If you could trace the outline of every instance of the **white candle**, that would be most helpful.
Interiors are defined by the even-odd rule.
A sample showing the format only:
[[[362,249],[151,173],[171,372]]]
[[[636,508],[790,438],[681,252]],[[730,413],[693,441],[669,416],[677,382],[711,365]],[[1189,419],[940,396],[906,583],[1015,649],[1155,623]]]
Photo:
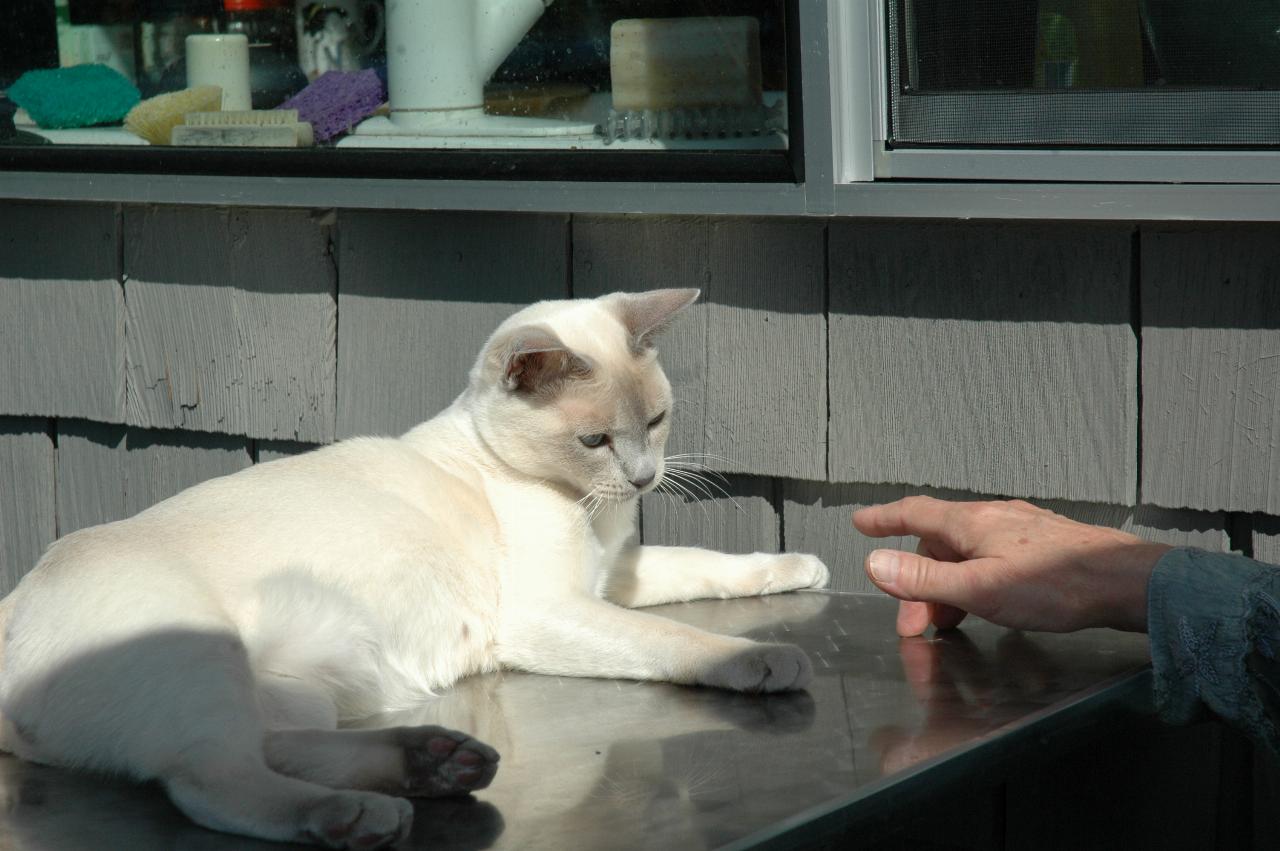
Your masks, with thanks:
[[[221,87],[223,92],[222,110],[251,110],[251,101],[248,38],[243,34],[193,34],[186,37],[187,86],[216,85]]]

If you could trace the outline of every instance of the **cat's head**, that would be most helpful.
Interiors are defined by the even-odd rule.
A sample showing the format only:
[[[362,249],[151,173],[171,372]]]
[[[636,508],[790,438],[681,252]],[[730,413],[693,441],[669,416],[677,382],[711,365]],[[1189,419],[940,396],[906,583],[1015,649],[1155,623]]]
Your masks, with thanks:
[[[673,401],[670,384],[658,362],[652,340],[676,314],[697,300],[698,289],[670,289],[639,293],[615,293],[595,299],[536,303],[507,319],[490,338],[472,370],[467,403],[482,439],[501,460],[525,475],[554,482],[584,496],[590,494],[607,501],[630,499],[657,486],[664,473],[663,460]]]

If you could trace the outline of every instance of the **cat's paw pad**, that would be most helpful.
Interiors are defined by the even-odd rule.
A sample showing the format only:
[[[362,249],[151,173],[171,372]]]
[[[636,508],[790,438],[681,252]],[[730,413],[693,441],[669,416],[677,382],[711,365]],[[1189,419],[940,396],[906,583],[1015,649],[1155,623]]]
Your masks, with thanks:
[[[358,792],[342,792],[322,797],[308,807],[304,814],[300,839],[329,848],[353,851],[370,851],[391,846],[407,838],[412,825],[413,813],[412,805],[404,799],[374,793]]]
[[[806,553],[785,553],[770,557],[765,571],[764,588],[762,593],[776,593],[807,588],[825,588],[829,582],[830,572],[826,565],[817,557]]]
[[[771,644],[757,644],[715,665],[699,679],[704,684],[737,691],[754,693],[799,690],[805,688],[812,679],[812,666],[806,654],[799,648],[793,645]]]
[[[398,740],[404,750],[405,769],[404,794],[419,796],[439,796],[468,793],[487,787],[495,777],[499,756],[494,749],[460,732],[432,726],[403,728]]]

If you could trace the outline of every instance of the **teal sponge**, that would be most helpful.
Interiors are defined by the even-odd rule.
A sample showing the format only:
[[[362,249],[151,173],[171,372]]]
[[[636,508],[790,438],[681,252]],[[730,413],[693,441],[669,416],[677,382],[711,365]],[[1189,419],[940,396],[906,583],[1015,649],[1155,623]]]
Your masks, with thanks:
[[[102,64],[83,64],[67,68],[27,71],[8,90],[8,97],[24,109],[39,127],[47,129],[84,127],[120,121],[141,98],[139,90],[122,74]]]

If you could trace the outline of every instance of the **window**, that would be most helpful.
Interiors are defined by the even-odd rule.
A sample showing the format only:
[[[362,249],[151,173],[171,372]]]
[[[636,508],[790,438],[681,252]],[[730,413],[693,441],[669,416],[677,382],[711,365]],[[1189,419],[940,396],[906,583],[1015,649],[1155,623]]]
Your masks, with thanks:
[[[840,183],[877,180],[957,180],[1007,184],[1018,182],[1237,184],[1280,184],[1280,5],[1272,0],[1227,0],[1218,4],[1197,0],[831,0],[836,171]],[[1094,198],[1116,210],[1115,198]],[[1266,204],[1249,202],[1255,214]]]
[[[894,0],[888,4],[889,144],[894,147],[930,146],[1027,146],[1230,147],[1280,144],[1280,4],[1272,0],[1234,0],[1218,3],[1188,0]]]
[[[382,0],[8,0],[14,5],[0,39],[0,166],[46,169],[445,177],[591,176],[796,179],[798,164],[788,145],[793,113],[794,3],[772,0],[425,0],[387,3]]]

